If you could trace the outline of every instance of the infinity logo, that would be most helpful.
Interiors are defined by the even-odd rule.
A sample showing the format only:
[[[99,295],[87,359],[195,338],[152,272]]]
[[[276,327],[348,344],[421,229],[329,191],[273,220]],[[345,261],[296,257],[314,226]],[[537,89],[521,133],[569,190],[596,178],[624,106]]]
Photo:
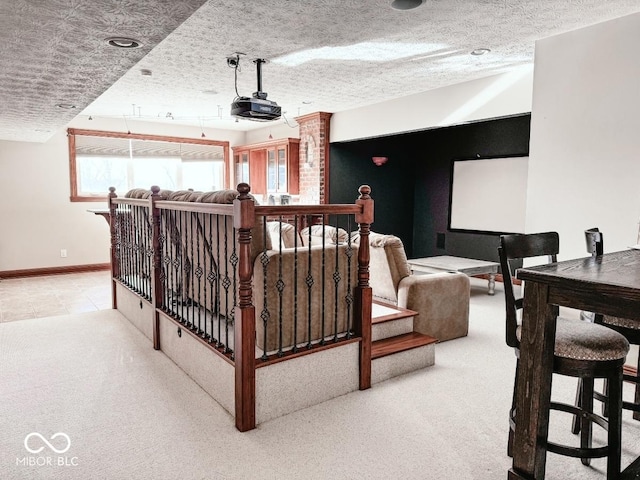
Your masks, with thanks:
[[[27,435],[24,440],[24,445],[27,451],[33,454],[39,453],[46,447],[42,446],[36,449],[32,449],[29,445],[29,441],[31,437],[37,437],[41,439],[54,453],[61,454],[67,452],[71,446],[71,442],[69,437],[67,434],[60,432],[54,434],[51,438],[52,441],[58,437],[62,437],[66,439],[67,444],[65,448],[61,449],[57,449],[38,432],[32,432]]]

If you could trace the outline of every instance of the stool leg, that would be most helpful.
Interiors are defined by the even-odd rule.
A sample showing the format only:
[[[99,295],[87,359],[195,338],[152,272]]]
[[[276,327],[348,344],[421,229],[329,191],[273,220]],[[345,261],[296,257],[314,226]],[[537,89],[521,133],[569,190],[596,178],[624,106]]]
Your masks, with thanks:
[[[609,381],[608,379],[604,379],[603,386],[603,395],[608,398],[609,392]],[[602,416],[606,418],[608,416],[609,402],[606,401],[602,403]]]
[[[636,382],[635,387],[635,403],[636,405],[640,404],[640,382]],[[640,353],[638,356],[636,375],[640,377]],[[636,420],[640,420],[640,412],[634,410],[633,414],[633,418]]]
[[[510,426],[509,430],[507,452],[508,457],[512,458],[513,456],[513,451],[514,435],[514,431]]]
[[[619,478],[621,467],[621,450],[622,406],[622,390],[623,380],[622,367],[609,379],[608,414],[609,412],[608,421],[608,445],[609,451],[607,465],[607,480],[613,480]]]
[[[516,365],[512,398],[511,410],[510,408],[509,413],[509,431],[507,449],[507,455],[511,458],[513,455],[513,450],[514,436],[515,424],[514,420],[516,400],[516,389],[517,379],[519,367],[519,360],[517,360]]]
[[[583,387],[582,378],[579,378],[578,381],[576,393],[575,406],[581,408],[582,406],[582,397]],[[578,415],[574,415],[572,422],[572,433],[577,435],[580,431],[580,418]]]
[[[585,412],[593,413],[593,398],[594,380],[592,377],[582,379],[581,409]],[[592,432],[592,422],[588,416],[583,414],[580,418],[580,444],[582,448],[591,448]],[[584,465],[590,465],[590,458],[582,458],[581,461]]]

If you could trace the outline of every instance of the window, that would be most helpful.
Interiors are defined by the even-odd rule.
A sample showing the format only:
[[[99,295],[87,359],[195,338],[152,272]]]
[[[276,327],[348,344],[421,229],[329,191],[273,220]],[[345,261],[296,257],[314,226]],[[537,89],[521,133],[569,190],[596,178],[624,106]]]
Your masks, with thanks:
[[[228,161],[229,143],[203,139],[194,139],[148,135],[69,129],[69,146],[71,185],[71,201],[105,201],[109,187],[113,186],[120,196],[132,188],[143,188],[148,189],[153,185],[170,190],[192,189],[198,191],[210,191],[228,188]]]
[[[267,150],[267,192],[287,192],[287,172],[286,151],[285,147],[278,147]]]

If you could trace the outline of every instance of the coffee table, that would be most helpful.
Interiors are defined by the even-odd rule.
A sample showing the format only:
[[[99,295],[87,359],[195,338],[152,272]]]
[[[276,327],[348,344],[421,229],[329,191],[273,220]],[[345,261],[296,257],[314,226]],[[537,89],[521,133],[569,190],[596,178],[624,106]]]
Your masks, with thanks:
[[[408,262],[413,271],[427,273],[433,273],[433,270],[444,271],[454,271],[463,273],[469,276],[488,274],[488,295],[494,295],[495,291],[495,276],[498,271],[499,263],[453,256],[435,256],[433,257],[426,257],[413,259],[409,259]]]

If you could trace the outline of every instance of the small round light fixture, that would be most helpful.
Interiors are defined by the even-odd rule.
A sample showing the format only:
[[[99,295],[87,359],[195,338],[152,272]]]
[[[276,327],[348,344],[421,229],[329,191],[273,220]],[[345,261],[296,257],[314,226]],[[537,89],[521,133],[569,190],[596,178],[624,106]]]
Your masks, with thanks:
[[[112,46],[119,48],[137,48],[141,46],[140,42],[134,39],[126,37],[112,37],[106,39],[107,43]]]
[[[470,52],[471,55],[478,56],[484,55],[490,52],[491,50],[487,48],[477,48]]]
[[[372,158],[372,162],[377,166],[381,166],[387,163],[388,159],[388,157],[380,156],[375,156],[373,157]]]
[[[398,10],[408,10],[416,8],[423,4],[423,0],[394,0],[391,4],[391,8]]]
[[[56,104],[55,106],[62,109],[73,109],[77,108],[76,105],[64,103],[58,103],[60,104]]]

